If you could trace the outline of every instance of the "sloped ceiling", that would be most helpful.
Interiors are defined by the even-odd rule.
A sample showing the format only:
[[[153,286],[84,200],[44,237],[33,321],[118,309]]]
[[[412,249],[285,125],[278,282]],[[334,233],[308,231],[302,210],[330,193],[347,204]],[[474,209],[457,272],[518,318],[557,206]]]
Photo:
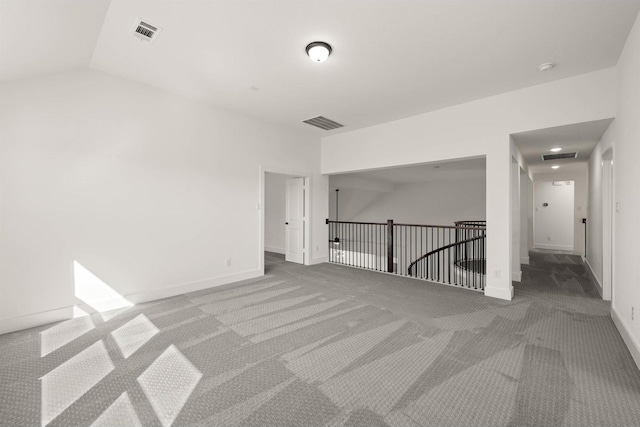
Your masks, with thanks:
[[[640,0],[548,1],[531,0],[381,1],[285,0],[185,1],[17,0],[3,0],[0,6],[0,78],[4,81],[77,68],[90,67],[151,85],[262,120],[281,124],[322,136],[380,123],[496,94],[615,65],[640,7]],[[330,43],[335,50],[326,63],[314,64],[305,56],[304,46],[317,39]],[[137,18],[145,19],[163,29],[154,43],[141,42],[130,34]],[[300,122],[319,114],[344,124],[344,128],[326,132]],[[544,62],[557,62],[557,67],[543,74],[536,67]]]
[[[0,78],[1,82],[88,67],[94,52],[110,2],[106,0],[76,0],[72,1],[48,0],[0,0]]]

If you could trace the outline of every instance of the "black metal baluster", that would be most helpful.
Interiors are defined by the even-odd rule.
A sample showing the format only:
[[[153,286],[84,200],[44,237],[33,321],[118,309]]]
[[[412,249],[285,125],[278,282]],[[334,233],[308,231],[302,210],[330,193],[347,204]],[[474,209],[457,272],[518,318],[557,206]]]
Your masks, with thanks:
[[[383,241],[381,233],[381,226],[377,224],[376,228],[377,234],[377,241],[378,243],[376,247],[376,259],[378,270],[381,270],[382,266],[381,249],[382,241]]]
[[[364,262],[368,269],[372,267],[369,264],[369,225],[365,224],[364,228],[364,232],[365,246],[364,244],[366,254],[365,252]]]
[[[418,227],[413,227],[413,228],[414,248],[412,256],[410,260],[410,262],[412,262],[417,259],[418,255],[417,254],[418,250],[417,247],[418,235],[417,237]]]
[[[450,253],[451,249],[449,249],[447,253],[448,258],[447,263],[448,279],[448,283],[451,284],[451,259]],[[448,244],[450,244],[452,239],[451,238],[451,229],[448,229],[448,234],[447,232],[448,238]],[[454,281],[455,283],[455,279],[454,277]]]
[[[362,230],[361,232],[362,225],[358,223],[357,228],[357,232],[356,230],[357,235],[356,240],[357,238],[358,258],[358,267],[362,267],[363,263],[362,262]]]
[[[403,262],[403,270],[402,268],[403,275],[406,270],[408,263],[410,255],[410,243],[411,245],[410,238],[411,238],[410,233],[410,227],[406,226],[403,226],[404,233],[405,237],[405,241],[403,245],[405,252]]]
[[[375,225],[374,228],[375,238],[374,238],[376,243],[375,248],[375,261],[376,271],[379,271],[380,264],[379,259],[378,247],[380,240],[379,225]]]
[[[352,224],[345,224],[345,226],[346,232],[348,236],[347,238],[348,244],[347,243],[348,248],[347,253],[348,258],[347,265],[352,265],[352,255],[353,257],[352,250]]]
[[[470,274],[472,274],[471,285],[475,290],[477,285],[475,274],[475,270],[477,241],[475,238],[477,237],[477,231],[474,227],[471,231],[473,241],[472,239],[471,252],[471,261],[469,269],[470,269]]]

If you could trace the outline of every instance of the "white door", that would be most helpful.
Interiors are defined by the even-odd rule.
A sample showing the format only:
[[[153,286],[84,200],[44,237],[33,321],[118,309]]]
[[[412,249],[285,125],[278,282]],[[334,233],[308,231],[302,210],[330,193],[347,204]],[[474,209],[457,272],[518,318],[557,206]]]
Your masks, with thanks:
[[[534,248],[574,251],[574,181],[555,181],[553,182],[534,182]]]
[[[286,180],[285,237],[285,257],[286,261],[304,264],[304,224],[305,220],[304,203],[304,178],[295,178]]]
[[[603,246],[602,282],[603,292],[603,300],[612,300],[612,255],[613,215],[613,164],[611,151],[607,151],[603,156],[602,169],[602,192]]]

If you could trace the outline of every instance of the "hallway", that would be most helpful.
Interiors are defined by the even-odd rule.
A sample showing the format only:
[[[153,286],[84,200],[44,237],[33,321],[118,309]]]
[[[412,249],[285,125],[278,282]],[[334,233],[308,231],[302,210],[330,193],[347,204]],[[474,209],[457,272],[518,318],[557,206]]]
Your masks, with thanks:
[[[548,396],[553,396],[553,408],[559,418],[587,425],[619,425],[638,423],[629,416],[638,417],[638,403],[640,399],[640,373],[610,317],[610,303],[602,300],[588,271],[580,256],[531,251],[529,255],[531,264],[522,266],[522,283],[514,283],[516,296],[514,301],[527,300],[530,305],[524,337],[529,343],[530,372],[521,378],[521,385],[530,384],[522,388],[526,395],[520,398],[523,412],[520,425],[526,425],[527,413],[535,404],[527,400],[548,400]],[[615,414],[621,417],[617,422],[610,418]]]

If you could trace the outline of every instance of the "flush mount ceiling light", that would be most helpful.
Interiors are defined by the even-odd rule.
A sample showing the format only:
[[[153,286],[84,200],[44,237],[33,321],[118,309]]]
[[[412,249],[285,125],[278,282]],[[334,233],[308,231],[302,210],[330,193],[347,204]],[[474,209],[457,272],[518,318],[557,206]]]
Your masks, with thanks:
[[[561,166],[555,165],[550,167],[553,169],[557,169]]]
[[[539,65],[538,69],[540,70],[538,71],[544,72],[549,70],[553,68],[556,65],[553,63],[544,63],[540,65]]]
[[[555,148],[551,148],[550,151],[553,152],[558,152],[562,150],[562,148],[560,147],[553,147]]]
[[[332,51],[332,49],[330,45],[324,42],[317,41],[311,43],[306,46],[306,52],[310,59],[314,62],[324,62],[328,58]]]

